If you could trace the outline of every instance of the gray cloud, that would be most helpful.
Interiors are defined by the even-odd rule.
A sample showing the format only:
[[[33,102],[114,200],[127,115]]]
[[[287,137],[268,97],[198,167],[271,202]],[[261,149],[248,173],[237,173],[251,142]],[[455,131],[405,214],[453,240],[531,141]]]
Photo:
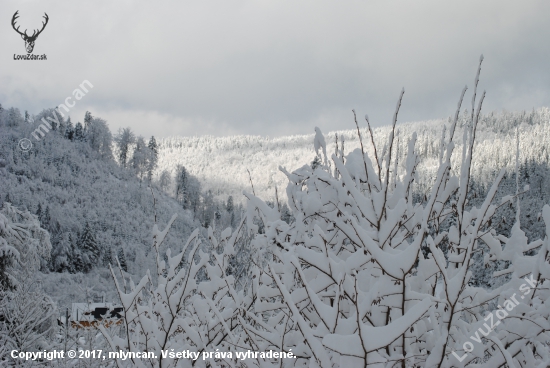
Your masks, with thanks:
[[[339,1],[317,0],[260,2],[247,0],[173,1],[158,3],[144,1],[120,2],[99,1],[77,2],[20,2],[2,1],[0,32],[3,53],[0,71],[0,103],[34,111],[59,104],[86,78],[95,88],[74,107],[75,118],[82,119],[85,109],[106,119],[113,129],[129,125],[140,135],[246,134],[277,135],[311,133],[315,124],[325,131],[352,127],[352,107],[361,115],[368,113],[375,126],[390,123],[401,87],[406,91],[399,121],[422,120],[452,115],[462,87],[467,83],[471,88],[480,53],[485,56],[479,88],[487,90],[485,110],[517,110],[550,105],[550,49],[547,44],[550,37],[550,25],[547,21],[550,5],[548,1],[463,1],[454,3],[431,1]],[[20,11],[22,25],[31,28],[39,21],[43,11],[49,12],[50,22],[35,44],[35,54],[47,53],[49,61],[14,61],[12,55],[24,53],[23,41],[11,28],[9,20],[16,10]]]

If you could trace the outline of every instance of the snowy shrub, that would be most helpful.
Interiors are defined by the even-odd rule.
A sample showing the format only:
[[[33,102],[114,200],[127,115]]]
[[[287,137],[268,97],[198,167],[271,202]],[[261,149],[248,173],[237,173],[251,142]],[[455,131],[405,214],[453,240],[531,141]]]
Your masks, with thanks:
[[[217,239],[210,228],[206,248],[213,250],[210,254],[203,251],[198,228],[193,232],[180,253],[173,256],[169,248],[164,256],[159,249],[176,217],[174,215],[164,231],[159,231],[156,224],[153,230],[153,247],[157,265],[156,274],[147,273],[136,286],[131,282],[126,284],[125,279],[119,280],[111,269],[124,310],[124,331],[119,337],[101,328],[110,343],[112,351],[142,352],[147,351],[155,353],[157,359],[132,359],[132,366],[161,367],[190,367],[195,361],[166,355],[162,352],[179,352],[186,350],[200,354],[205,351],[214,351],[218,348],[226,352],[233,352],[236,346],[241,346],[245,343],[238,320],[238,312],[252,308],[253,300],[250,294],[245,295],[241,286],[238,292],[235,287],[235,277],[226,271],[232,268],[230,264],[235,254],[235,248],[245,234],[244,219],[234,233],[228,227]],[[198,359],[195,366],[215,365],[218,359],[213,358],[206,360]],[[124,367],[125,362],[118,359],[117,363]]]
[[[127,338],[112,337],[112,350],[156,351],[158,360],[134,361],[135,365],[161,366],[258,367],[452,367],[473,366],[546,367],[550,362],[548,344],[550,283],[549,240],[528,242],[517,221],[509,237],[498,234],[492,226],[496,209],[495,196],[505,171],[500,172],[479,206],[468,206],[474,145],[484,93],[476,107],[476,92],[479,76],[478,69],[469,123],[464,129],[458,169],[452,165],[457,123],[466,88],[462,92],[454,118],[448,130],[444,127],[439,147],[438,168],[429,192],[423,200],[413,195],[420,158],[415,148],[416,133],[409,139],[405,163],[398,162],[396,122],[404,91],[400,96],[387,142],[383,149],[376,147],[369,124],[373,155],[366,154],[357,124],[361,147],[347,154],[338,149],[328,160],[325,139],[317,128],[313,146],[324,155],[314,166],[307,165],[291,173],[281,168],[288,178],[287,195],[293,221],[282,221],[279,204],[273,206],[247,192],[247,228],[254,254],[249,284],[237,292],[234,277],[228,276],[227,267],[238,237],[243,237],[242,224],[234,233],[224,231],[219,242],[209,232],[213,250],[210,255],[198,250],[198,230],[189,239],[183,251],[174,257],[168,251],[166,263],[158,251],[170,225],[162,232],[154,228],[157,274],[145,276],[137,286],[117,286],[125,311]],[[270,350],[292,354],[296,358],[279,360],[261,357],[235,361],[235,354],[225,359],[163,359],[161,351],[182,351],[264,352]],[[471,284],[474,255],[481,252],[486,265],[501,261],[507,267],[493,275],[500,285],[491,291]],[[549,232],[550,228],[550,207],[545,206],[542,213]],[[206,281],[197,284],[199,272],[204,272]]]
[[[463,137],[463,149],[459,176],[454,175],[451,165],[455,136],[455,129],[465,88],[447,139],[444,131],[440,148],[439,167],[428,197],[422,203],[414,202],[412,195],[416,168],[419,162],[415,149],[416,134],[410,138],[404,172],[398,172],[395,149],[395,124],[402,96],[399,101],[388,142],[381,152],[374,147],[374,157],[368,157],[361,148],[344,157],[333,154],[334,174],[325,166],[314,169],[308,165],[292,173],[285,172],[289,181],[287,193],[295,221],[290,225],[278,219],[278,213],[256,197],[248,195],[248,217],[259,216],[265,225],[265,234],[257,235],[253,243],[272,258],[266,268],[257,270],[256,285],[257,295],[256,310],[268,323],[249,323],[246,329],[262,331],[254,335],[255,345],[264,349],[272,347],[292,351],[298,358],[320,367],[400,366],[404,367],[501,366],[546,366],[550,361],[548,354],[548,288],[550,273],[548,241],[528,243],[517,222],[510,240],[498,235],[491,227],[491,220],[497,206],[492,202],[504,171],[499,174],[480,207],[466,208],[475,137],[483,95],[474,114],[475,92],[472,101],[471,122]],[[484,242],[491,250],[485,257],[487,263],[508,260],[510,267],[498,274],[513,273],[512,280],[491,291],[469,285],[473,255]],[[514,294],[517,299],[531,272],[538,285],[527,299],[518,299],[519,306],[510,311],[504,302]],[[476,331],[487,323],[489,313],[495,308],[508,314],[500,324],[496,320],[487,338]],[[544,206],[545,223],[550,227],[550,207]],[[523,255],[538,248],[534,256]],[[317,146],[325,141],[316,138]]]

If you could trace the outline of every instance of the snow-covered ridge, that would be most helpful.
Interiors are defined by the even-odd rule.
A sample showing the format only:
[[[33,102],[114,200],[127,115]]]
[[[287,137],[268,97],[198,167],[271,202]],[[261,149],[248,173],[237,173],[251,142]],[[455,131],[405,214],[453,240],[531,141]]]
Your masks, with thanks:
[[[311,162],[315,156],[313,144],[314,135],[312,126],[312,134],[271,138],[267,137],[242,135],[226,137],[203,136],[195,137],[173,137],[160,140],[159,161],[158,173],[167,170],[174,176],[177,164],[183,164],[190,173],[198,177],[206,190],[211,189],[215,195],[221,199],[231,194],[238,203],[243,201],[242,190],[251,190],[250,180],[247,170],[250,171],[256,195],[268,199],[275,199],[275,185],[279,190],[279,198],[285,198],[286,178],[278,169],[279,165],[291,171]],[[533,159],[539,162],[548,162],[548,147],[550,143],[550,108],[544,107],[530,112],[510,112],[490,113],[483,116],[476,135],[477,144],[474,155],[473,173],[476,178],[486,181],[493,176],[495,171],[503,167],[511,168],[514,164],[515,152],[509,148],[515,146],[515,128],[520,126],[521,152],[522,160]],[[450,126],[449,119],[404,123],[398,123],[399,135],[399,159],[403,162],[406,144],[415,131],[418,136],[417,147],[422,160],[419,170],[423,179],[430,179],[437,164],[442,129],[444,125]],[[329,158],[335,152],[335,139],[337,135],[339,147],[343,136],[345,153],[360,147],[356,129],[351,118],[348,124],[350,129],[325,133]],[[460,128],[469,121],[469,113],[461,114],[456,134],[460,139],[455,140],[458,146],[453,159],[460,159],[463,130]],[[375,142],[381,151],[391,129],[390,125],[374,129]],[[362,136],[366,151],[373,155],[366,123],[360,123]]]

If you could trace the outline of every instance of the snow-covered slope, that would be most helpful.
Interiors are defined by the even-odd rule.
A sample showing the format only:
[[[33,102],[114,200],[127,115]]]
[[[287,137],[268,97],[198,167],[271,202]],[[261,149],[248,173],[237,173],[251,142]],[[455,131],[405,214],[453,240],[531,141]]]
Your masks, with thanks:
[[[242,136],[220,137],[205,136],[195,137],[174,137],[161,140],[160,144],[158,173],[167,170],[174,175],[177,164],[183,164],[190,173],[197,176],[206,190],[211,189],[215,195],[222,200],[231,194],[238,202],[243,201],[242,190],[252,191],[248,170],[250,174],[256,195],[266,199],[275,199],[275,185],[279,190],[279,198],[286,198],[284,191],[287,181],[286,177],[278,170],[279,165],[291,171],[311,162],[315,158],[313,126],[311,135],[291,136],[273,138],[257,136]],[[473,171],[474,177],[484,182],[493,177],[495,172],[503,167],[513,168],[515,160],[515,143],[516,127],[520,127],[521,151],[522,160],[534,158],[538,162],[548,162],[548,149],[550,142],[550,108],[542,108],[529,112],[509,112],[491,113],[483,116],[476,138],[477,146],[475,150]],[[399,136],[400,157],[404,157],[406,144],[415,131],[418,136],[418,144],[422,163],[419,169],[421,180],[431,178],[437,166],[440,140],[444,124],[450,126],[448,119],[398,124]],[[344,149],[346,153],[360,147],[358,136],[351,116],[350,121],[342,123],[350,129],[325,134],[328,158],[335,152],[335,139],[337,134],[340,148],[341,144],[340,140],[344,137]],[[375,142],[381,151],[391,127],[386,126],[374,129]],[[372,156],[369,133],[363,121],[361,131],[366,151]],[[468,123],[470,115],[465,111],[460,118],[457,136],[462,137],[463,131],[461,127]],[[460,160],[462,139],[459,139],[453,160],[457,164]]]

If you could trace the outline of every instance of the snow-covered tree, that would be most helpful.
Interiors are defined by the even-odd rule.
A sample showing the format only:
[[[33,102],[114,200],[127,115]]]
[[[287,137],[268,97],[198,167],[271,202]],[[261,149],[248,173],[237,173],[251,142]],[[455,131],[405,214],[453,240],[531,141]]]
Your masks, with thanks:
[[[46,210],[45,210],[43,218],[41,219],[40,220],[42,227],[48,230],[50,229],[51,223],[51,217],[50,210],[49,206],[46,206]]]
[[[74,135],[74,140],[80,142],[85,140],[86,138],[84,128],[82,124],[83,123],[77,122],[76,126],[75,124]]]
[[[14,108],[12,107],[7,110],[8,116],[7,122],[7,126],[9,126],[13,127],[22,125],[24,121],[24,119],[19,110],[20,109]]]
[[[79,235],[75,238],[78,240],[74,240],[72,234],[69,234],[69,242],[71,245],[71,258],[72,272],[78,272],[83,273],[89,271],[89,265],[87,257],[83,252],[81,248],[78,244]]]
[[[126,167],[129,157],[130,146],[135,142],[135,136],[129,127],[127,128],[123,128],[119,129],[118,133],[115,137],[115,141],[117,149],[117,157],[119,162],[122,167]]]
[[[109,246],[107,246],[104,253],[102,261],[104,266],[108,267],[109,265],[113,264],[113,260],[114,260],[112,252],[112,248]]]
[[[153,173],[157,166],[158,162],[158,145],[154,136],[151,136],[147,146],[148,149],[147,154],[147,178],[150,183],[152,181]]]
[[[97,243],[94,232],[89,223],[87,221],[82,234],[79,239],[78,244],[79,250],[83,257],[84,267],[84,272],[86,272],[98,265],[100,258],[101,251],[99,246]]]
[[[235,212],[235,207],[233,199],[233,196],[229,196],[226,203],[225,208],[229,216],[229,225],[234,228],[236,219]]]
[[[91,113],[92,112],[87,111],[85,112],[84,123],[84,128],[87,133],[92,123],[93,117]]]
[[[135,146],[134,151],[132,157],[130,161],[130,165],[134,171],[141,182],[143,178],[147,173],[148,165],[148,155],[149,157],[148,149],[145,142],[144,138],[142,136],[138,136],[135,141]]]
[[[36,213],[35,213],[39,221],[40,222],[42,223],[43,218],[42,207],[41,203],[39,203],[37,207]]]
[[[178,165],[176,172],[176,179],[175,198],[182,204],[183,208],[188,208],[188,180],[189,176],[186,169],[183,165]]]
[[[117,252],[117,257],[118,263],[123,271],[128,272],[128,268],[125,254],[123,248],[119,248]]]
[[[36,216],[31,214],[27,211],[21,211],[14,207],[10,203],[5,202],[0,213],[0,256],[3,268],[0,271],[0,275],[1,289],[13,289],[17,287],[21,279],[26,278],[38,271],[42,259],[49,259],[51,250],[50,238],[48,232],[42,228]]]
[[[49,259],[51,248],[48,232],[41,228],[37,217],[26,211],[20,211],[6,202],[0,212],[0,259],[1,263],[0,278],[0,340],[8,347],[7,352],[14,350],[23,351],[35,351],[49,348],[52,317],[55,310],[54,302],[42,291],[37,275],[40,265],[41,259]],[[15,365],[25,363],[11,360],[11,355],[0,356],[0,361],[9,361]]]
[[[163,170],[161,174],[159,180],[159,184],[158,182],[160,189],[164,192],[168,192],[169,189],[171,185],[171,181],[172,179],[170,174],[167,170]]]
[[[201,217],[203,225],[206,228],[210,227],[214,218],[215,207],[214,204],[214,200],[212,192],[210,190],[203,194],[202,204]]]
[[[86,124],[86,135],[88,143],[92,149],[96,152],[100,154],[103,159],[108,160],[113,158],[112,149],[112,135],[109,129],[105,120],[98,118],[91,118]],[[85,117],[86,122],[87,117]]]
[[[64,134],[65,138],[72,141],[74,138],[75,130],[70,118],[69,116],[65,125]]]

